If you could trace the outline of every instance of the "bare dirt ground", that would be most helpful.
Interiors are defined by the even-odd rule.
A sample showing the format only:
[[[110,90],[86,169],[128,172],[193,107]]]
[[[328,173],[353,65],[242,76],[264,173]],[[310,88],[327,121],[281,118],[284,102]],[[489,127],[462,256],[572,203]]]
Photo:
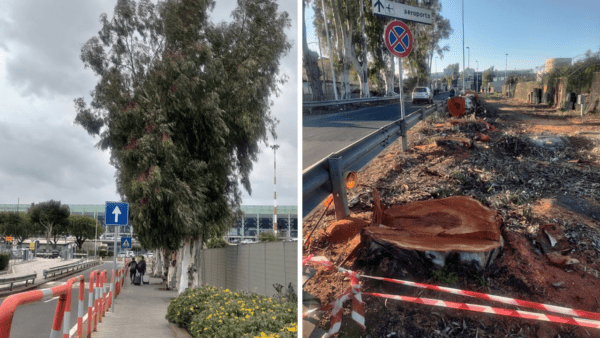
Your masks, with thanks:
[[[439,285],[584,310],[598,312],[600,299],[600,145],[600,117],[596,115],[581,117],[575,112],[566,113],[555,109],[521,103],[509,99],[489,98],[482,101],[486,113],[457,120],[448,117],[429,119],[409,132],[409,152],[402,152],[400,142],[393,144],[359,173],[359,187],[349,193],[352,217],[370,222],[373,205],[372,188],[378,189],[384,207],[416,201],[459,195],[472,196],[499,213],[502,219],[503,250],[490,268],[483,274],[467,273],[451,266],[441,271],[426,268],[419,270],[386,254],[372,255],[365,248],[348,258],[350,251],[360,240],[361,225],[348,229],[346,235],[337,230],[335,240],[329,238],[335,217],[332,210],[318,209],[303,220],[303,239],[318,225],[310,242],[304,246],[303,255],[325,256],[331,261],[360,273]],[[340,337],[599,337],[600,330],[567,325],[448,309],[365,296],[366,332],[350,319],[350,301],[345,306]],[[384,282],[363,279],[363,291],[439,299],[536,312],[530,309],[522,308]],[[323,304],[338,298],[351,284],[342,274],[318,268],[317,274],[305,284],[304,290],[320,299]],[[540,227],[545,224],[554,224],[560,240],[555,249],[559,258],[577,259],[578,263],[566,265],[551,261],[544,253],[548,251],[547,240]],[[459,145],[437,145],[435,139],[443,136],[476,139],[469,148]],[[560,144],[536,146],[531,138],[549,138],[560,135]],[[325,312],[318,326],[329,330],[330,312]]]

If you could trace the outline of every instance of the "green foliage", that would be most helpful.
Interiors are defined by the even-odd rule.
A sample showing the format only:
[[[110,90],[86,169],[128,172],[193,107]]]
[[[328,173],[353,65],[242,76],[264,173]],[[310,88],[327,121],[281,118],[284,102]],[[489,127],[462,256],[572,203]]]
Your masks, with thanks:
[[[68,225],[68,219],[70,212],[68,205],[61,204],[61,202],[59,201],[50,200],[45,202],[41,202],[37,204],[32,203],[32,205],[29,209],[28,212],[31,222],[40,226],[43,228],[47,242],[48,240],[49,243],[52,236],[55,244],[57,243],[58,237],[64,233]]]
[[[583,93],[590,92],[594,75],[594,73],[600,71],[600,49],[594,53],[590,50],[586,51],[585,56],[569,66],[556,67],[546,74],[544,76],[543,82],[549,86],[556,88],[558,79],[562,77],[566,80],[566,91],[568,92]]]
[[[98,255],[101,257],[106,257],[107,253],[107,251],[103,249],[101,249],[100,251],[99,249]]]
[[[483,87],[487,87],[488,84],[493,82],[494,76],[495,78],[494,66],[491,67],[483,72],[483,76],[482,85]]]
[[[8,266],[10,258],[10,253],[0,253],[0,271],[6,270]]]
[[[74,215],[69,217],[67,231],[70,234],[76,237],[76,242],[79,248],[81,248],[86,239],[92,239],[96,236],[96,230],[99,237],[102,234],[104,230],[101,225],[93,218],[88,216]]]
[[[182,241],[189,238],[207,238],[221,236],[237,216],[241,199],[241,187],[251,193],[249,176],[259,152],[259,143],[267,142],[269,133],[275,138],[276,119],[272,116],[270,96],[277,93],[287,77],[279,75],[279,60],[292,48],[283,30],[291,26],[287,12],[279,12],[275,0],[255,0],[239,1],[238,6],[232,13],[233,22],[213,24],[208,21],[208,12],[215,3],[209,0],[188,0],[152,3],[146,0],[141,0],[138,6],[131,0],[119,0],[115,8],[115,16],[110,22],[104,14],[101,19],[103,25],[98,37],[91,38],[82,49],[81,59],[100,79],[92,95],[91,108],[80,98],[75,100],[77,115],[75,122],[100,139],[98,147],[111,150],[111,162],[117,169],[117,188],[122,198],[130,203],[130,218],[135,223],[138,238],[144,248],[164,248],[177,249]]]
[[[266,232],[261,232],[258,237],[259,241],[262,242],[273,242],[278,240],[277,236],[271,231],[264,231]]]
[[[442,283],[451,284],[453,284],[457,282],[459,278],[454,271],[450,271],[450,268],[447,266],[442,269],[434,270],[431,271],[432,277],[436,280]]]
[[[210,239],[206,244],[207,248],[211,249],[214,248],[224,248],[228,246],[228,243],[221,237],[217,237]]]
[[[255,294],[241,293],[220,289],[210,286],[185,291],[169,303],[166,319],[182,327],[186,327],[191,335],[196,338],[243,337],[252,337],[259,336],[263,333],[268,337],[297,337],[297,304]]]
[[[114,251],[108,251],[106,254],[106,256],[111,257],[115,256],[114,255]]]
[[[5,236],[11,236],[16,239],[18,244],[22,244],[24,240],[41,231],[41,229],[33,223],[31,221],[29,214],[25,213],[11,212],[6,212],[4,213],[0,213],[0,226],[2,230],[2,234]]]
[[[294,303],[298,303],[298,298],[295,292],[291,282],[290,282],[287,288],[287,290],[283,290],[284,286],[280,284],[277,283],[272,285],[276,291],[276,293],[273,297],[273,299]]]

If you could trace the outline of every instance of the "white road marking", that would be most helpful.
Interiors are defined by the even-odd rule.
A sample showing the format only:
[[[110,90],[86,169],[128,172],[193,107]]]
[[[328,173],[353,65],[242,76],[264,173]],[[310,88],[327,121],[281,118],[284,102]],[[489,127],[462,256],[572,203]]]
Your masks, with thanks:
[[[77,331],[77,324],[75,324],[71,329],[69,335],[69,337],[73,337]],[[88,317],[88,316],[87,312],[83,317],[82,324],[82,332],[83,330],[83,323],[85,323]]]
[[[57,297],[54,297],[48,300],[45,301],[43,301],[47,303],[51,301],[59,299],[59,296],[55,296]]]

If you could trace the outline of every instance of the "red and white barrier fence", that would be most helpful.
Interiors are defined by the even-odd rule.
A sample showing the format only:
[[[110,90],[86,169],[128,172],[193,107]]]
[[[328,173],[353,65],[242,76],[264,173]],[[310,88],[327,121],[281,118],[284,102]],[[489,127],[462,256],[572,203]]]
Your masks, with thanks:
[[[516,299],[464,290],[394,279],[364,275],[359,275],[355,272],[338,267],[322,257],[317,259],[312,255],[303,258],[303,265],[313,264],[320,265],[328,269],[342,272],[351,278],[351,288],[347,291],[333,303],[325,305],[318,309],[313,309],[303,313],[302,318],[316,311],[325,311],[332,309],[331,329],[326,336],[330,336],[337,333],[341,324],[341,309],[344,301],[352,298],[353,302],[353,310],[352,317],[364,330],[364,304],[359,297],[353,298],[353,295],[361,296],[359,277],[379,280],[459,295],[500,302],[505,304],[514,305],[563,314],[575,317],[566,317],[515,310],[504,309],[487,306],[451,302],[433,299],[372,293],[361,293],[368,296],[380,297],[416,303],[464,310],[508,316],[519,318],[547,321],[593,328],[600,328],[600,314],[598,313]]]
[[[65,283],[59,286],[14,294],[7,297],[0,305],[0,338],[9,338],[14,314],[18,306],[24,305],[59,297],[49,338],[70,338],[70,321],[72,288],[73,284],[79,282],[78,305],[78,312],[76,337],[81,338],[83,334],[84,311],[85,278],[82,274],[70,279]],[[102,322],[102,317],[114,301],[112,296],[117,297],[124,284],[124,275],[128,269],[126,260],[124,267],[113,273],[110,286],[107,282],[107,271],[91,271],[89,279],[87,318],[87,337],[90,338],[92,330],[97,332],[98,322]]]

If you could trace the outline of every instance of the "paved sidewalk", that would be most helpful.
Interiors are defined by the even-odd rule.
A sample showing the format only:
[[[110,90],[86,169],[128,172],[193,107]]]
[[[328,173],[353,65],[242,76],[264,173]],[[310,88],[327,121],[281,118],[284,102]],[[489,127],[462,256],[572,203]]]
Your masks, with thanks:
[[[163,279],[150,277],[150,284],[146,285],[132,285],[128,275],[127,275],[124,287],[115,302],[115,312],[108,311],[102,322],[98,324],[98,331],[92,333],[92,338],[135,337],[169,338],[178,337],[172,331],[168,322],[165,317],[170,300],[178,295],[176,291],[161,291],[160,288],[165,288],[161,284]]]

